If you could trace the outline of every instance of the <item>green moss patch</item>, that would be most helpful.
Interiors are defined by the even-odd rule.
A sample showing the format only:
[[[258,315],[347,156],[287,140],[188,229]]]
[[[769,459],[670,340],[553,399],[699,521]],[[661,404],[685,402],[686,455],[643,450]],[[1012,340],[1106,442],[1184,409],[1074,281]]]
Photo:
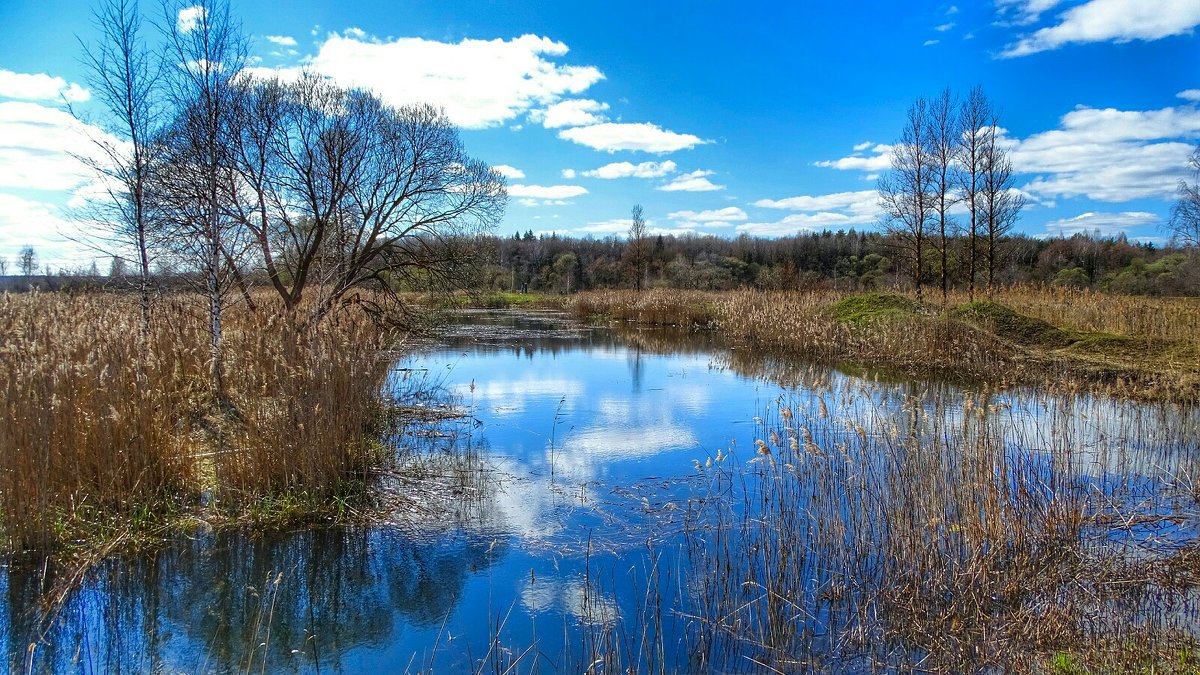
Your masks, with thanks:
[[[956,317],[989,331],[1004,339],[1021,345],[1048,348],[1066,347],[1079,340],[1077,334],[1056,327],[1042,320],[1021,314],[1006,306],[989,300],[981,300],[965,304],[951,311]]]
[[[873,293],[847,297],[833,304],[830,309],[832,315],[837,321],[855,325],[878,320],[888,320],[915,314],[919,307],[918,303],[911,299],[903,296],[883,293]]]

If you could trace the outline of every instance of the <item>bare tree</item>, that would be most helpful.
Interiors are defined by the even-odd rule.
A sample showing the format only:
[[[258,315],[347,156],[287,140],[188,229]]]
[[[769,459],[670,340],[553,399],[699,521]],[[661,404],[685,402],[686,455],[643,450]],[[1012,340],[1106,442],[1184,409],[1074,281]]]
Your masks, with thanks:
[[[643,286],[643,280],[646,261],[645,249],[646,231],[646,225],[643,214],[643,207],[639,203],[631,208],[631,223],[628,235],[628,239],[633,263],[636,289],[641,292]]]
[[[156,173],[156,195],[169,223],[176,252],[188,255],[202,274],[210,322],[210,374],[218,403],[226,404],[222,331],[222,316],[227,291],[231,288],[238,271],[235,257],[240,251],[237,222],[228,216],[228,185],[230,181],[230,135],[233,107],[233,76],[240,71],[245,60],[245,44],[224,0],[192,0],[165,4],[164,30],[171,58],[178,65],[171,71],[170,90],[175,116],[162,140],[165,155],[163,170]]]
[[[27,281],[31,280],[38,268],[38,261],[35,249],[31,246],[26,245],[19,250],[18,257],[18,268]]]
[[[1175,241],[1184,246],[1194,248],[1200,248],[1200,146],[1198,146],[1190,157],[1189,162],[1197,182],[1189,183],[1181,178],[1178,188],[1178,200],[1173,208],[1172,214],[1169,225]]]
[[[83,46],[88,86],[107,114],[102,126],[109,135],[92,137],[100,152],[100,157],[82,156],[86,163],[99,174],[110,199],[103,215],[111,224],[118,243],[136,250],[143,331],[148,330],[150,321],[150,281],[152,217],[148,193],[151,174],[156,160],[154,139],[162,114],[159,92],[161,60],[153,57],[142,37],[142,23],[136,0],[104,0],[94,12],[94,23],[101,37],[96,47]]]
[[[993,113],[982,147],[983,152],[982,195],[982,219],[985,235],[985,245],[984,256],[986,260],[988,289],[990,294],[995,287],[995,274],[999,259],[1000,246],[1004,237],[1012,229],[1027,200],[1014,186],[1013,166],[1007,151],[999,141],[999,120]]]
[[[981,86],[974,86],[960,107],[958,125],[961,136],[955,153],[959,167],[958,178],[959,194],[966,206],[968,214],[967,238],[968,288],[969,297],[973,302],[978,276],[979,242],[982,223],[981,214],[983,202],[985,148],[990,142],[989,137],[994,134],[991,106]]]
[[[389,294],[398,283],[418,283],[424,287],[449,284],[477,252],[464,235],[491,228],[501,217],[506,199],[504,179],[485,164],[467,156],[455,128],[440,109],[424,105],[389,107],[371,93],[342,89],[315,75],[305,75],[292,84],[244,81],[239,88],[239,133],[233,138],[239,177],[238,217],[253,238],[271,284],[292,316],[309,288],[318,294],[305,321],[318,321],[357,287],[372,286]]]
[[[911,266],[912,277],[919,301],[922,297],[922,278],[927,235],[926,228],[934,207],[932,195],[934,176],[933,158],[929,154],[929,141],[930,113],[928,101],[921,97],[908,108],[906,126],[893,150],[891,172],[879,179],[878,190],[887,231],[895,237]]]
[[[957,188],[957,163],[955,159],[956,149],[961,135],[958,118],[955,113],[956,103],[950,91],[947,87],[938,97],[931,102],[926,135],[928,146],[928,155],[931,161],[931,193],[933,214],[936,218],[937,234],[935,245],[940,256],[939,266],[942,301],[947,303],[949,280],[949,252],[954,233],[955,226],[948,212],[961,198]]]
[[[8,269],[8,261],[6,257],[0,256],[0,277],[6,276]]]

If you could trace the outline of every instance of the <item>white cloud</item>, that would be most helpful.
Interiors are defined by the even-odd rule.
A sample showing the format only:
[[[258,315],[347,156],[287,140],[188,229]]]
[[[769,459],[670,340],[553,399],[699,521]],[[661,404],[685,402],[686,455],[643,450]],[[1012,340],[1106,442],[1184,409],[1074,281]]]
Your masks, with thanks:
[[[26,102],[0,102],[0,188],[69,191],[96,177],[77,157],[75,153],[87,153],[95,148],[90,135],[116,144],[116,140],[81,122],[63,110]]]
[[[206,11],[204,7],[198,5],[179,9],[177,17],[177,28],[180,33],[188,33],[197,28],[206,15]]]
[[[1045,235],[1068,237],[1076,233],[1091,234],[1097,232],[1102,236],[1114,236],[1121,233],[1129,234],[1129,228],[1144,226],[1153,226],[1160,223],[1159,217],[1154,214],[1146,212],[1121,212],[1115,213],[1087,212],[1074,217],[1061,219],[1049,222],[1045,225]]]
[[[737,231],[762,236],[780,236],[827,229],[847,229],[855,226],[868,225],[876,222],[880,214],[877,191],[867,190],[813,196],[805,195],[775,200],[766,199],[755,202],[754,206],[762,208],[785,209],[804,212],[789,215],[778,221],[747,223],[738,226]]]
[[[856,152],[860,152],[872,146],[873,143],[870,141],[864,141],[853,146],[853,150]]]
[[[810,214],[791,214],[778,221],[746,223],[737,226],[736,230],[740,233],[758,236],[786,236],[829,229],[847,229],[855,225],[864,224],[857,219],[842,213],[826,212],[821,212]]]
[[[814,166],[844,170],[853,170],[869,172],[877,172],[891,169],[892,151],[892,145],[878,144],[873,147],[869,156],[862,157],[861,153],[867,146],[861,143],[854,146],[855,154],[834,160],[815,161]]]
[[[63,78],[46,74],[28,74],[0,69],[0,97],[7,98],[31,100],[64,100],[68,102],[82,102],[90,99],[90,92],[79,84],[66,82]]]
[[[957,25],[953,22],[949,22],[937,26],[933,29],[938,32],[945,32],[952,29]]]
[[[595,234],[623,234],[627,233],[632,223],[631,219],[612,219],[604,221],[593,222],[581,227],[575,229],[580,232]],[[651,221],[647,221],[648,227]]]
[[[68,239],[64,234],[76,230],[77,226],[65,218],[58,207],[52,204],[24,198],[16,195],[0,192],[0,255],[8,259],[10,275],[15,273],[16,256],[21,248],[27,245],[34,247],[39,260],[39,272],[44,264],[50,263],[56,271],[61,267],[71,267],[88,264],[96,257],[96,252]]]
[[[375,39],[358,29],[349,29],[340,34],[331,34],[321,45],[316,55],[307,60],[306,67],[343,85],[371,89],[392,105],[429,103],[443,107],[451,121],[466,128],[484,128],[500,125],[532,110],[557,103],[563,96],[578,94],[604,78],[601,72],[593,66],[564,65],[555,61],[570,51],[564,43],[533,35],[491,40],[465,39],[454,44],[417,38]],[[299,75],[300,68],[274,69],[254,68],[254,74],[292,79]]]
[[[675,222],[671,232],[676,234],[693,233],[706,229],[716,229],[730,227],[735,223],[747,220],[748,216],[745,211],[737,207],[726,207],[719,209],[699,211],[686,210],[673,212],[667,216]]]
[[[508,195],[515,197],[524,197],[536,199],[546,199],[555,200],[566,199],[583,195],[588,193],[587,189],[581,186],[567,185],[544,186],[515,184],[508,186]]]
[[[569,180],[574,180],[577,176],[577,172],[573,169],[563,169],[561,172],[562,177]]]
[[[805,195],[775,200],[765,199],[754,202],[755,207],[811,212],[838,210],[859,214],[865,217],[873,218],[878,215],[878,193],[872,189],[863,191],[844,192],[813,196]]]
[[[617,162],[608,164],[593,170],[583,171],[582,176],[605,179],[614,179],[631,177],[642,178],[656,178],[665,176],[675,171],[677,166],[673,161],[668,160],[661,162],[654,162],[650,161],[637,164],[626,162]]]
[[[607,121],[605,117],[596,113],[609,109],[607,104],[588,99],[571,99],[556,103],[542,110],[533,111],[530,116],[535,121],[540,121],[545,128],[557,128],[569,126],[582,126],[600,123]]]
[[[525,177],[525,173],[520,169],[507,165],[502,164],[491,167],[502,176],[509,179],[520,179]]]
[[[733,222],[744,221],[748,219],[748,215],[740,208],[731,206],[719,209],[699,211],[699,212],[688,210],[678,211],[668,214],[668,218],[673,220],[696,221],[710,221]]]
[[[1189,89],[1177,93],[1177,97],[1194,102],[1200,102],[1200,89]]]
[[[656,190],[672,192],[678,191],[691,192],[702,192],[722,190],[726,187],[712,183],[706,176],[713,175],[714,171],[698,170],[674,178],[668,183],[658,186]]]
[[[1019,25],[1027,25],[1035,22],[1040,18],[1041,14],[1061,4],[1062,0],[996,0],[997,7],[1005,23],[1011,23]]]
[[[290,36],[276,35],[268,35],[265,36],[268,41],[274,44],[287,47],[294,47],[298,44],[295,38]]]
[[[936,45],[940,43],[940,40],[935,39],[925,40],[922,46],[931,46]]]
[[[659,153],[671,152],[686,149],[711,142],[691,134],[679,133],[663,129],[652,123],[614,123],[611,122],[567,129],[559,132],[558,137],[601,151],[612,152],[620,150],[632,150]]]
[[[1079,108],[1063,116],[1058,129],[1038,133],[1021,140],[1003,139],[1009,144],[1015,169],[1021,173],[1038,174],[1024,189],[1046,198],[1085,196],[1100,201],[1119,202],[1142,198],[1174,199],[1178,179],[1186,175],[1187,160],[1200,133],[1200,110],[1192,105],[1148,111],[1124,111],[1112,109]]]
[[[1042,28],[1010,45],[999,55],[1006,58],[1017,57],[1058,48],[1065,45],[1113,41],[1121,43],[1137,40],[1151,41],[1191,32],[1200,22],[1200,2],[1192,0],[1090,0],[1083,4],[1072,7],[1061,14],[1056,25]]]

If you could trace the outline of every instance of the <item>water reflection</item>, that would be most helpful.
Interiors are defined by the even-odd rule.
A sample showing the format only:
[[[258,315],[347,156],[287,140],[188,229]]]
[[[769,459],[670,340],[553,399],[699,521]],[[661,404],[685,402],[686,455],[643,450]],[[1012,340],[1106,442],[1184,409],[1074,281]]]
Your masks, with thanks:
[[[998,448],[1049,458],[1024,463],[1035,479],[1050,481],[1066,456],[1081,487],[1116,504],[1147,499],[1186,476],[1200,476],[1200,419],[1195,408],[1132,405],[1087,397],[1052,397],[1034,391],[972,392],[945,381],[898,379],[878,372],[841,370],[723,346],[715,334],[691,331],[587,328],[554,314],[470,313],[439,340],[397,366],[388,382],[412,407],[465,412],[466,418],[429,420],[396,439],[402,459],[396,479],[384,485],[400,505],[385,524],[374,528],[309,530],[253,536],[233,531],[182,538],[152,555],[123,557],[103,563],[47,626],[38,610],[46,589],[40,565],[0,569],[0,641],[9,669],[54,672],[245,672],[473,670],[496,653],[499,636],[516,650],[491,665],[508,665],[529,646],[544,670],[584,670],[600,644],[625,629],[640,644],[662,644],[649,658],[674,670],[696,666],[684,645],[696,638],[697,625],[678,615],[714,574],[689,574],[691,561],[730,523],[750,522],[742,504],[711,501],[713,486],[730,488],[731,466],[748,466],[762,443],[778,445],[759,416],[807,420],[807,437],[796,427],[797,446],[849,464],[853,445],[888,448],[891,455],[853,457],[860,478],[888,464],[907,470],[904,439],[918,436],[931,443],[982,428]],[[810,664],[825,664],[845,631],[858,630],[850,601],[837,594],[830,560],[812,558],[813,577],[804,579],[807,617],[792,627],[814,649]],[[1097,518],[1096,537],[1135,546],[1195,542],[1197,519],[1149,520],[1120,529]],[[868,534],[881,536],[887,526],[882,517],[865,523],[860,533],[825,532],[821,536],[869,550]],[[969,475],[973,469],[950,455],[910,470]],[[875,498],[927,504],[937,495],[908,495],[883,481]],[[816,502],[813,492],[788,496],[805,509]],[[861,495],[843,490],[829,499],[850,504]],[[869,577],[872,557],[865,552],[856,562]]]

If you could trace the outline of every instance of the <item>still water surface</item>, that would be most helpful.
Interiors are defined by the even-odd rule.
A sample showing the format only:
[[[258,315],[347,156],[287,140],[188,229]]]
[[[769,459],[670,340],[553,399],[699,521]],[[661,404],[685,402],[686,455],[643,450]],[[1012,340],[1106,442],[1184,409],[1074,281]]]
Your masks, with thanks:
[[[690,621],[647,599],[646,588],[657,584],[666,598],[685,596],[691,583],[682,532],[692,521],[694,500],[711,488],[709,462],[720,456],[752,457],[759,419],[785,393],[791,406],[825,406],[823,393],[786,383],[797,379],[789,369],[729,350],[709,334],[651,331],[616,334],[607,329],[585,327],[552,314],[468,313],[440,339],[395,366],[388,387],[421,392],[429,405],[456,407],[467,416],[417,425],[397,441],[403,453],[417,453],[433,488],[415,489],[403,481],[388,487],[401,498],[387,523],[368,528],[331,528],[253,535],[237,532],[202,533],[180,539],[155,554],[109,561],[68,600],[56,621],[44,625],[38,612],[42,571],[14,565],[0,571],[0,643],[11,669],[62,672],[374,672],[493,670],[577,671],[588,663],[583,645],[612,638],[657,641],[671,669],[688,667],[684,644]],[[824,392],[859,388],[875,409],[909,397],[955,398],[958,391],[943,384],[870,380],[829,369],[804,367],[824,383]],[[1102,487],[1110,465],[1126,460],[1107,455],[1116,432],[1092,420],[1071,426],[1095,482]],[[1026,440],[1039,437],[1040,420],[1059,413],[1020,401]],[[1146,536],[1193,538],[1194,524],[1173,522],[1172,532],[1155,531]],[[647,637],[611,628],[661,624],[662,635]],[[957,403],[938,407],[953,416]],[[664,621],[646,621],[656,611]]]

